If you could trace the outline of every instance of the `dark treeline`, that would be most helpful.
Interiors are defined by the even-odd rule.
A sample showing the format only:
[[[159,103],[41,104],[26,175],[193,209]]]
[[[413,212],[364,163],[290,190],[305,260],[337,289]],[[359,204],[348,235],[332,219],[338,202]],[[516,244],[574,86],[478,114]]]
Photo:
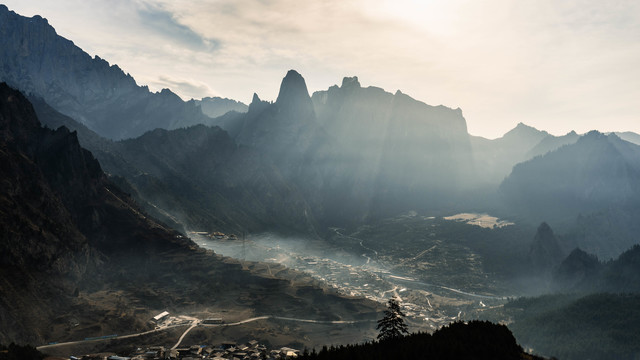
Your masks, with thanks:
[[[415,333],[395,339],[378,342],[369,342],[361,344],[325,347],[320,351],[305,352],[300,359],[311,359],[322,360],[329,359],[336,360],[347,359],[351,360],[364,359],[372,360],[381,359],[458,359],[491,359],[495,360],[506,359],[542,359],[525,353],[506,326],[494,324],[486,321],[472,321],[467,323],[461,322],[455,322],[431,334],[427,333]]]

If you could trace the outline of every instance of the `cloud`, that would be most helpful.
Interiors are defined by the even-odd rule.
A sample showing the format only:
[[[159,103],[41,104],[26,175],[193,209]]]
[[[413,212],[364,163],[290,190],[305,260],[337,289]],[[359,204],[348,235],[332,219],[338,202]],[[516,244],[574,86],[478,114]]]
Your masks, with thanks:
[[[201,82],[189,79],[177,79],[166,75],[162,75],[153,83],[158,87],[170,89],[178,94],[182,95],[183,100],[187,100],[192,98],[196,99],[200,99],[204,97],[212,96],[216,93],[206,84]]]
[[[148,2],[138,4],[137,13],[140,19],[140,24],[151,29],[156,35],[166,40],[169,40],[192,49],[202,51],[211,51],[218,45],[218,41],[212,38],[207,38],[200,35],[187,26],[179,22],[174,18],[173,14],[163,9],[161,5]]]

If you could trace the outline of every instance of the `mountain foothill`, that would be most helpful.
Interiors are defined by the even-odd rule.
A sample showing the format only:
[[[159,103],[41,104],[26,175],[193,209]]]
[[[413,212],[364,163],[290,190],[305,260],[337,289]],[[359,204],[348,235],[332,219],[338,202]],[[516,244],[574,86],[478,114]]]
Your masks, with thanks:
[[[107,313],[107,305],[96,300],[101,291],[124,292],[131,303],[147,301],[150,287],[164,295],[154,307],[186,305],[185,295],[205,283],[209,285],[195,297],[204,302],[247,294],[238,283],[250,283],[263,298],[253,296],[249,305],[266,312],[282,303],[305,303],[300,312],[322,313],[328,307],[322,297],[329,297],[344,309],[361,306],[363,316],[377,313],[376,305],[327,293],[299,301],[295,283],[250,272],[239,264],[198,248],[185,234],[189,230],[240,234],[268,232],[316,240],[326,238],[332,228],[356,228],[410,211],[441,216],[463,212],[490,212],[533,228],[521,257],[529,273],[546,279],[549,291],[610,292],[638,292],[638,242],[640,207],[640,135],[632,133],[571,132],[559,137],[521,123],[501,137],[492,140],[470,135],[461,109],[429,105],[397,90],[394,94],[377,87],[363,87],[356,76],[343,78],[342,83],[310,94],[303,76],[293,69],[285,73],[275,102],[261,100],[255,93],[249,106],[223,97],[184,101],[168,89],[153,93],[119,68],[96,56],[92,57],[60,35],[41,16],[22,17],[0,4],[0,125],[3,189],[0,195],[0,219],[3,233],[0,260],[0,329],[0,341],[42,342],[64,332],[69,320],[59,313]],[[139,315],[126,314],[120,319],[97,325],[103,333],[124,323],[143,328]],[[177,269],[185,275],[168,286],[161,283]]]

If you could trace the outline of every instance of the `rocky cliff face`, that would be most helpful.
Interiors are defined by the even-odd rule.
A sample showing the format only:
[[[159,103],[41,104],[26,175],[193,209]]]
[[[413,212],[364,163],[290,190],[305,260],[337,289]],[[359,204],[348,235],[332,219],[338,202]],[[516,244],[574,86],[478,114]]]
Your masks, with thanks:
[[[87,239],[77,227],[73,212],[66,205],[78,206],[76,199],[60,197],[66,184],[99,182],[103,178],[95,172],[96,162],[73,146],[73,136],[63,129],[55,132],[41,129],[32,108],[21,94],[10,89],[3,82],[0,86],[0,155],[2,190],[0,194],[0,227],[2,234],[0,245],[0,286],[2,293],[0,300],[0,326],[3,330],[0,334],[0,342],[16,339],[36,340],[42,334],[35,330],[39,328],[38,319],[33,313],[39,311],[42,317],[53,316],[53,311],[44,306],[43,299],[50,299],[51,304],[65,303],[64,293],[73,293],[75,283],[83,277],[92,261],[91,248]],[[53,158],[74,175],[74,179],[54,171],[55,164],[48,163]],[[52,182],[47,178],[53,174]]]
[[[314,93],[312,98],[318,121],[336,144],[335,150],[331,157],[333,168],[325,170],[331,180],[327,182],[327,198],[332,199],[331,194],[340,194],[333,197],[334,202],[325,205],[333,209],[330,213],[339,215],[349,211],[363,216],[388,214],[409,209],[440,208],[454,202],[473,186],[472,174],[475,170],[472,160],[469,140],[465,120],[460,109],[452,109],[442,106],[431,106],[415,100],[399,91],[393,94],[376,87],[363,88],[356,77],[344,78],[341,87],[333,86],[327,90]],[[347,192],[352,194],[345,203],[342,199]]]
[[[372,216],[385,216],[412,209],[441,208],[454,203],[474,187],[473,175],[475,171],[465,121],[460,110],[454,110],[441,106],[431,106],[415,100],[400,92],[392,94],[378,88],[362,88],[356,77],[344,79],[341,87],[335,86],[326,91],[317,92],[310,98],[303,76],[291,69],[283,79],[276,103],[263,102],[255,95],[246,115],[236,118],[225,126],[239,144],[254,148],[269,157],[286,180],[301,190],[313,210],[314,217],[323,224],[337,224],[363,220]]]
[[[80,220],[77,215],[83,210],[84,200],[96,196],[96,190],[105,179],[98,163],[90,154],[79,146],[75,134],[64,128],[53,131],[41,128],[33,110],[22,94],[10,89],[3,82],[0,86],[0,139],[2,147],[3,167],[2,218],[4,235],[2,244],[5,264],[11,264],[20,270],[27,263],[41,269],[54,269],[56,273],[78,275],[82,273],[88,242],[76,226]],[[71,258],[80,253],[79,261],[71,261],[65,264],[64,258]],[[48,241],[37,241],[44,236]],[[24,259],[31,259],[24,264]]]
[[[54,28],[44,19],[39,16],[28,18],[17,15],[2,4],[0,8],[0,46],[4,50],[0,59],[0,80],[27,93],[39,96],[61,113],[68,115],[84,124],[102,136],[113,139],[136,137],[147,131],[157,128],[171,129],[211,121],[210,117],[204,116],[195,102],[183,102],[177,95],[166,89],[158,93],[150,93],[147,87],[140,87],[130,75],[126,74],[116,65],[111,66],[104,60],[98,57],[92,58],[70,41],[56,34]]]
[[[267,104],[262,102],[256,95],[250,106],[241,131],[236,139],[239,144],[251,147],[268,155],[280,169],[287,178],[298,176],[303,159],[313,156],[319,146],[325,146],[329,140],[317,123],[312,103],[304,80],[301,75],[294,70],[290,70],[283,79],[280,88],[279,94],[275,103]]]

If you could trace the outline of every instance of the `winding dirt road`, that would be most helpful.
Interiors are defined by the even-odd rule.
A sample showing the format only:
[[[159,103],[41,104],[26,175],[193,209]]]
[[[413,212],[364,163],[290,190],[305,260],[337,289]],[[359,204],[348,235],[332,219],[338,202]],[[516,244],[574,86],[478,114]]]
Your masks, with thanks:
[[[189,327],[183,333],[175,345],[170,349],[175,349],[179,346],[190,331],[199,326],[210,327],[224,327],[235,326],[261,320],[266,320],[271,319],[287,321],[321,324],[351,324],[371,322],[375,322],[377,320],[339,320],[329,321],[309,319],[292,318],[273,315],[265,315],[263,316],[255,317],[232,323],[214,324],[205,324],[200,320],[196,319],[191,322]],[[158,332],[177,327],[186,326],[188,324],[178,324],[138,333],[119,336],[114,336],[106,338],[89,339],[59,343],[52,343],[37,347],[38,350],[44,350],[55,347],[74,345],[90,342],[94,342],[118,339],[123,339],[136,337]]]

